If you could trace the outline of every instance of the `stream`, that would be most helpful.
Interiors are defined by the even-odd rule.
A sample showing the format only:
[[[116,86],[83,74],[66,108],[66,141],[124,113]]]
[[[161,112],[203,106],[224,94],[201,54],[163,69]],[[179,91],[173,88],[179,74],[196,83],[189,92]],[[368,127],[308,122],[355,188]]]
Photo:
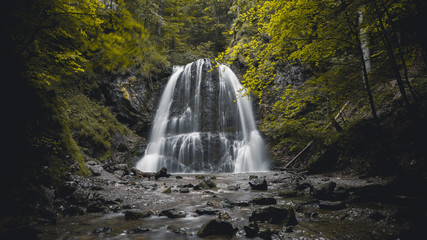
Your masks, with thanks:
[[[254,239],[396,239],[397,235],[405,229],[405,223],[400,216],[404,211],[402,206],[386,204],[370,198],[375,197],[378,192],[375,188],[386,184],[378,179],[363,179],[346,177],[318,175],[310,176],[291,171],[254,173],[187,174],[174,174],[167,178],[141,178],[132,174],[124,177],[119,177],[103,170],[99,176],[83,177],[74,176],[69,183],[73,188],[67,202],[56,203],[62,211],[56,219],[56,224],[49,224],[39,227],[39,239],[198,239],[198,233],[204,224],[213,219],[220,218],[232,224],[235,231],[233,236],[214,236],[209,239],[246,239],[247,235],[243,227],[250,225],[249,218],[254,210],[271,206],[278,208],[292,208],[299,224],[292,226],[262,222],[257,223],[259,229]],[[252,190],[249,181],[255,179],[265,179],[268,185],[268,190]],[[204,181],[213,182],[216,186],[198,190],[195,186]],[[174,209],[169,215],[166,210]],[[320,199],[328,199],[333,201],[324,201]],[[339,203],[338,206],[328,203]]]

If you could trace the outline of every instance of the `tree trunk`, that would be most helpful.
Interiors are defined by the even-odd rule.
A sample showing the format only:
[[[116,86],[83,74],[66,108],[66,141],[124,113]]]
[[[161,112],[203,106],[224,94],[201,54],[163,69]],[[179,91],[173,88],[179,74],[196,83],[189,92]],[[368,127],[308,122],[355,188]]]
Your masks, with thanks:
[[[360,61],[362,68],[363,78],[365,86],[368,96],[371,109],[372,115],[374,119],[378,119],[375,104],[371,90],[370,86],[368,72],[369,74],[370,69],[367,68],[367,61],[365,58],[366,53],[364,53],[364,46],[367,46],[368,46],[366,37],[362,35],[359,38],[359,32],[355,31],[353,32],[357,41],[358,46],[359,45],[358,49],[360,57]],[[362,22],[363,18],[363,13],[361,10],[359,13],[359,24]],[[361,43],[361,37],[364,38],[365,43]],[[362,28],[360,34],[364,33]],[[369,58],[369,62],[370,64],[370,60]]]
[[[407,106],[409,103],[404,85],[396,59],[394,52],[393,46],[392,46],[385,28],[382,18],[381,12],[375,1],[373,1],[376,14],[377,14],[378,25],[379,31],[382,35],[384,44],[391,63],[392,64],[393,72],[397,82],[402,98]]]
[[[162,19],[164,10],[164,6],[165,0],[161,0],[159,6],[159,17],[156,28],[156,33],[158,40],[159,41],[160,41],[162,26]]]

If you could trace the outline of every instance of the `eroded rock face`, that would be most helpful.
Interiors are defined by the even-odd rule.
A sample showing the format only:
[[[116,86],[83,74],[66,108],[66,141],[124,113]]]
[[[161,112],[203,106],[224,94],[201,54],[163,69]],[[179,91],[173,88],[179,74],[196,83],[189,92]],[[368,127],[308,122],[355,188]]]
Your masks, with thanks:
[[[156,79],[146,79],[144,76],[131,72],[124,75],[114,76],[105,79],[100,87],[99,98],[104,101],[105,101],[106,105],[111,106],[117,115],[117,119],[128,126],[132,130],[141,136],[148,136],[151,125],[152,119],[155,113],[155,106],[161,94],[161,90],[158,86],[163,85],[167,80],[171,72],[169,69],[156,75]]]

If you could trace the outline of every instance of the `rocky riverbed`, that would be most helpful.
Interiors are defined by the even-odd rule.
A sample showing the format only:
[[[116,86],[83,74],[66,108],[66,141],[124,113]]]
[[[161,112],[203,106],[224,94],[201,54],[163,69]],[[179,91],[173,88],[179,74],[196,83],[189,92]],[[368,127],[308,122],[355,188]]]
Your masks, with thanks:
[[[332,175],[307,175],[294,171],[275,171],[262,173],[178,174],[157,176],[133,172],[124,166],[119,166],[115,173],[105,171],[101,165],[92,162],[90,168],[95,174],[90,177],[71,176],[66,187],[56,190],[46,189],[46,194],[50,195],[51,207],[43,222],[40,218],[36,227],[39,239],[195,239],[199,238],[232,239],[259,238],[264,239],[395,239],[404,237],[424,220],[425,208],[420,210],[410,199],[399,199],[403,202],[393,201],[400,198],[387,191],[390,181],[374,178],[362,179],[355,177]]]

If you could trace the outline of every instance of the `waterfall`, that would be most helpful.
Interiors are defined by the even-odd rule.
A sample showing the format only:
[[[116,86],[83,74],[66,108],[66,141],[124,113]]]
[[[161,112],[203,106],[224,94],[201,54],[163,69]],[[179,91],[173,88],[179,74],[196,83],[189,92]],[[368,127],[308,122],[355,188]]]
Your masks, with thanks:
[[[256,127],[252,105],[248,96],[243,96],[245,90],[232,70],[223,64],[214,69],[208,59],[199,59],[198,61],[188,64],[184,67],[175,67],[161,97],[158,109],[156,113],[149,143],[142,158],[138,162],[136,167],[142,171],[154,172],[165,166],[171,172],[242,172],[269,171],[268,154],[263,140]]]

